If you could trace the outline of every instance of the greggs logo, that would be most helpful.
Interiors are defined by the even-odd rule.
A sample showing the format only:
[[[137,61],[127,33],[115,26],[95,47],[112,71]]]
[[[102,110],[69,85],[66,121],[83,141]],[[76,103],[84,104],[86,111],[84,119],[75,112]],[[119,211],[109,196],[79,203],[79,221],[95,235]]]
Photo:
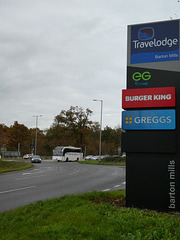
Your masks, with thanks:
[[[131,123],[140,124],[150,124],[154,123],[155,124],[160,123],[164,124],[165,123],[171,123],[171,116],[159,116],[161,117],[155,116],[147,116],[149,117],[144,116],[142,117],[139,116],[135,117],[126,117],[125,120],[125,124],[133,124]]]
[[[128,124],[132,124],[132,117],[126,117],[125,119],[125,123]]]

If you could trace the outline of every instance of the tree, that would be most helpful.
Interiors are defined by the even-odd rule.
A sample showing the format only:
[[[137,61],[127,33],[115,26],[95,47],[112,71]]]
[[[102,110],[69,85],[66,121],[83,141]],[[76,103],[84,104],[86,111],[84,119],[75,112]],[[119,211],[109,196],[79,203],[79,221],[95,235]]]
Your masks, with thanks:
[[[92,111],[87,108],[84,112],[83,108],[77,106],[75,107],[71,106],[69,110],[65,111],[66,110],[62,110],[59,115],[56,116],[55,119],[53,126],[57,129],[63,131],[63,135],[67,137],[71,143],[73,138],[73,143],[78,146],[81,146],[86,145],[89,133],[90,133],[91,126],[93,122],[88,119],[92,115]]]
[[[103,139],[102,149],[104,154],[116,155],[118,152],[118,147],[120,146],[121,142],[121,129],[119,127],[114,129],[110,128],[111,127],[106,126],[102,132],[102,141]]]
[[[37,143],[38,154],[43,155],[49,156],[52,154],[52,150],[57,146],[64,146],[71,145],[77,147],[86,147],[86,154],[93,154],[97,155],[99,151],[99,142],[100,126],[98,122],[92,122],[90,119],[92,112],[90,109],[83,110],[83,108],[77,106],[75,107],[71,106],[69,110],[63,110],[55,117],[53,125],[45,131],[41,131],[40,129],[37,129],[38,133],[38,145]],[[18,147],[18,143],[20,143],[20,147],[21,155],[28,153],[30,153],[35,141],[35,135],[36,129],[32,128],[28,129],[26,126],[15,121],[13,125],[9,127],[5,126],[4,124],[0,124],[0,147],[6,147],[8,151],[17,151]],[[118,148],[121,144],[121,129],[118,127],[114,129],[107,126],[102,131],[102,154],[113,154],[113,155],[118,153]]]
[[[0,147],[2,147],[6,145],[6,148],[10,140],[10,137],[9,128],[3,124],[0,124]]]
[[[16,120],[13,125],[10,126],[9,131],[10,135],[10,139],[8,145],[9,150],[13,151],[17,151],[18,143],[20,143],[20,149],[23,154],[26,153],[28,153],[30,149],[29,150],[30,142],[30,132],[28,128],[25,125],[21,124],[19,124]]]

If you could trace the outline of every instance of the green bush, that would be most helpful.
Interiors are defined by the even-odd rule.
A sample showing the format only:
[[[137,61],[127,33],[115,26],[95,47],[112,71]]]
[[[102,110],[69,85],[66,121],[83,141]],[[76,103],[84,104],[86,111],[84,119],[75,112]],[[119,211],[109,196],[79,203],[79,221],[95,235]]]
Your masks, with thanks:
[[[103,158],[102,161],[105,162],[114,162],[112,163],[125,162],[126,161],[126,157],[116,156],[108,156],[110,157]]]

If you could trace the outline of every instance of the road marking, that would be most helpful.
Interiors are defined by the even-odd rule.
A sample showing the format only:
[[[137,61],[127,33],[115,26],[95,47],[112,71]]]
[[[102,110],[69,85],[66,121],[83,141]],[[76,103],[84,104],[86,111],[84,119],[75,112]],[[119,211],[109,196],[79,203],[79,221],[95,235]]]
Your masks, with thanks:
[[[110,189],[105,189],[103,190],[101,191],[103,192],[110,191]]]
[[[117,188],[121,186],[122,185],[118,185],[114,186],[114,188]]]
[[[73,169],[76,171],[69,174],[68,175],[70,176],[75,174],[79,172],[81,170],[77,169],[79,170]]]
[[[23,175],[29,175],[34,174],[38,174],[42,172],[43,172],[45,171],[41,171],[37,172],[29,172],[21,174]]]
[[[15,181],[23,180],[28,179],[32,179],[32,177],[30,176],[28,177],[26,177],[16,178]],[[44,176],[45,175],[40,175],[36,176],[33,176],[33,179],[36,178]]]
[[[10,193],[11,192],[20,191],[32,188],[35,188],[37,186],[30,186],[22,188],[21,188],[9,190],[4,191],[0,192],[0,194]]]

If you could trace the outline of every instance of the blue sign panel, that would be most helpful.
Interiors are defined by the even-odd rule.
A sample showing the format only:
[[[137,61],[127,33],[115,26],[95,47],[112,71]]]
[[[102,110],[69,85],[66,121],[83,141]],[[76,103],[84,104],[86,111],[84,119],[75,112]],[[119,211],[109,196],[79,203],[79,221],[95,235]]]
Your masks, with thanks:
[[[166,130],[175,129],[176,127],[175,118],[176,120],[175,114],[175,110],[173,109],[169,109],[165,110],[149,110],[123,111],[122,114],[122,129],[127,130],[158,130],[156,129]]]
[[[153,24],[136,25],[131,27],[131,64],[141,63],[154,62],[170,61],[179,60],[179,21],[166,21],[168,22],[151,23]]]

